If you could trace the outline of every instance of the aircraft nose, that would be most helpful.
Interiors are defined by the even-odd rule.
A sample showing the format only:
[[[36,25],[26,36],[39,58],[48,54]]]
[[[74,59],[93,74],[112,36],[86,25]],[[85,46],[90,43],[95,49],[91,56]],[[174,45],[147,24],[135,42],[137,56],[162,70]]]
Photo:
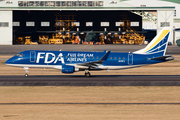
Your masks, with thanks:
[[[11,64],[13,61],[13,59],[12,58],[8,59],[5,63],[6,64]]]

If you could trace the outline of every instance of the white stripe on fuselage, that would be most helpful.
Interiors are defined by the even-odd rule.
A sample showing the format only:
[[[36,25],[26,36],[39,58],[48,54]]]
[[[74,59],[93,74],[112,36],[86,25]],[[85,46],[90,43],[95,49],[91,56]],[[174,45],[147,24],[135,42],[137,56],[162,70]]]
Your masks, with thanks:
[[[8,64],[6,65],[17,67],[22,67],[37,68],[50,68],[57,69],[61,70],[62,69],[62,65],[36,65],[22,64]],[[141,65],[134,65],[120,66],[105,66],[101,65],[93,68],[95,69],[110,70],[117,70],[131,68],[143,66],[148,64],[143,64]],[[85,68],[89,69],[88,68],[87,66],[82,66],[75,64],[65,64],[67,65],[71,65],[72,67],[72,65],[78,68],[87,69]]]

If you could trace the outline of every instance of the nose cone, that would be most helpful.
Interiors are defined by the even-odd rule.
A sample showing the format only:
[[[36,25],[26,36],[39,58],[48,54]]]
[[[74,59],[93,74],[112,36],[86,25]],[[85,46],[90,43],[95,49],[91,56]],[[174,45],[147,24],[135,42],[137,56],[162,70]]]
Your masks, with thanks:
[[[13,58],[8,59],[5,63],[6,64],[12,64],[13,62]]]

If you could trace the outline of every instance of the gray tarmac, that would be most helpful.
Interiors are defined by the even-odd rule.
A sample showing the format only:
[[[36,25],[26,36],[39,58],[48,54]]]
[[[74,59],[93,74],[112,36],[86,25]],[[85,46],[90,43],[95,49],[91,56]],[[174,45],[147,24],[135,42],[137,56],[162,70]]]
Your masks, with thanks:
[[[40,44],[42,45],[0,45],[0,55],[13,55],[25,50],[51,50],[60,51],[58,50],[67,51],[101,51],[108,50],[114,52],[133,52],[143,48],[147,46],[145,45],[119,45],[115,44],[97,45],[85,45],[79,44],[81,45],[73,44],[75,45],[71,44],[55,45],[44,45]],[[175,45],[170,45],[167,48],[167,52],[165,53],[171,55],[180,54],[180,47],[179,47]]]
[[[21,76],[0,76],[0,86],[180,86],[180,75],[134,75],[95,75],[90,77],[86,77],[78,75],[47,75],[45,76],[27,76],[29,77]]]

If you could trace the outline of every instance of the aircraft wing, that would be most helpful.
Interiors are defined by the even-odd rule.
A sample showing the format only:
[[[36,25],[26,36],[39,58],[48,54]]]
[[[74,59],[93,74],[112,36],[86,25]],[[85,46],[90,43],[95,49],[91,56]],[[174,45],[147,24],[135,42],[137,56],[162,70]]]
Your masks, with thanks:
[[[106,54],[100,59],[101,60],[95,61],[84,63],[77,64],[77,65],[91,67],[96,67],[98,64],[102,64],[103,61],[106,61],[111,51],[110,51],[106,52]]]

